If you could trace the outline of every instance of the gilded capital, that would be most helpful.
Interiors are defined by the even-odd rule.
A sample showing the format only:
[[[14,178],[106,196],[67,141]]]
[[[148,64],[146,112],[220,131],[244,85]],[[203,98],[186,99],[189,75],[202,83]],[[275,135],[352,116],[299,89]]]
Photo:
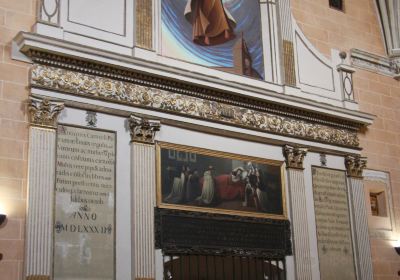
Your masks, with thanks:
[[[303,162],[308,150],[307,148],[302,148],[286,145],[284,146],[283,147],[283,154],[285,158],[286,166],[286,168],[303,169]]]
[[[155,133],[160,130],[160,121],[150,120],[133,115],[131,115],[128,121],[131,137],[131,141],[134,142],[139,142],[152,144],[154,143]]]
[[[359,156],[360,155],[349,155],[345,157],[345,164],[347,172],[347,176],[349,177],[362,178],[363,170],[365,167],[366,169],[367,162],[367,158]]]
[[[56,128],[57,124],[57,120],[60,113],[64,108],[64,104],[60,103],[51,102],[46,98],[42,100],[40,99],[31,99],[28,109],[30,117],[30,122],[32,126],[36,126],[48,128]]]

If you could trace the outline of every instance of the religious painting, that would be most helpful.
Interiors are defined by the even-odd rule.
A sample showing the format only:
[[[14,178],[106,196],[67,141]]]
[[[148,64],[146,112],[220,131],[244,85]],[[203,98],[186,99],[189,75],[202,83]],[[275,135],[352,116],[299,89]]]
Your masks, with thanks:
[[[161,17],[161,52],[163,56],[174,58],[209,67],[215,69],[259,79],[264,79],[264,70],[261,26],[260,5],[258,0],[183,0],[162,0],[161,5],[162,10]]]
[[[282,162],[234,154],[226,153],[167,143],[158,143],[157,148],[158,182],[158,189],[157,198],[159,207],[194,211],[223,213],[250,216],[280,218],[286,218],[284,198],[284,188],[282,172]]]

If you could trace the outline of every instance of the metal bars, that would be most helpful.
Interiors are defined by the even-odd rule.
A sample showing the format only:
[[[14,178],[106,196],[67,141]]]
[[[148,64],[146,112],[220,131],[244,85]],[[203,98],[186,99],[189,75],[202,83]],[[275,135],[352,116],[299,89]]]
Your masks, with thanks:
[[[170,280],[174,279],[181,280],[286,280],[286,268],[284,259],[275,259],[251,257],[231,256],[197,255],[163,255],[164,269],[164,280]]]

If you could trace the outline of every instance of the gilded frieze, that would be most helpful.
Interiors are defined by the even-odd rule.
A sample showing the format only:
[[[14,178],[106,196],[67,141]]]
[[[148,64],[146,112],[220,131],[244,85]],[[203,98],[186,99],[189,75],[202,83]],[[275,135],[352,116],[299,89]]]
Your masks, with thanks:
[[[358,147],[359,143],[356,131],[341,129],[311,122],[264,112],[242,107],[185,95],[164,90],[112,79],[59,68],[35,64],[32,69],[31,86],[51,89],[91,98],[99,99],[152,109],[177,114],[233,125],[286,136],[294,137],[343,146]]]

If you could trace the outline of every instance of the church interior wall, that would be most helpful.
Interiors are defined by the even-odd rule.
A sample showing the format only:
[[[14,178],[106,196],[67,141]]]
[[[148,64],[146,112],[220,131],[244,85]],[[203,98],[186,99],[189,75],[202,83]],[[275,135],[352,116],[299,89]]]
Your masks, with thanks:
[[[395,222],[399,225],[400,209],[400,164],[400,113],[399,109],[400,103],[400,83],[393,78],[369,71],[358,69],[353,73],[355,96],[361,110],[377,116],[373,124],[360,135],[360,141],[363,148],[362,155],[368,157],[368,168],[383,171],[390,173],[392,187],[395,217]],[[349,53],[349,49],[356,48],[380,55],[385,55],[385,48],[376,8],[374,1],[370,0],[345,1],[345,13],[327,7],[327,2],[322,0],[314,1],[305,1],[293,0],[292,5],[292,11],[295,19],[300,28],[316,48],[327,57],[331,57],[331,48],[343,50]],[[375,279],[398,279],[397,273],[399,269],[399,263],[398,256],[393,249],[394,240],[371,238],[373,264]]]
[[[0,202],[4,211],[9,213],[7,224],[0,231],[0,251],[3,255],[0,265],[0,278],[10,280],[22,279],[23,272],[26,200],[27,196],[27,166],[28,144],[28,117],[26,107],[29,94],[28,83],[28,72],[31,65],[11,59],[11,40],[21,30],[30,31],[36,19],[36,0],[22,0],[20,1],[0,1],[0,8]]]
[[[11,58],[11,41],[19,31],[29,31],[35,22],[38,0],[21,0],[17,1],[0,1],[0,203],[8,215],[7,225],[0,229],[0,251],[3,255],[0,265],[0,279],[15,280],[22,279],[24,270],[25,222],[27,195],[28,144],[29,130],[27,104],[29,93],[65,98],[59,93],[29,88],[29,69],[31,65]],[[314,150],[308,153],[304,163],[305,170],[306,200],[309,229],[315,229],[315,216],[313,207],[311,166],[321,166],[320,154],[316,151],[327,150],[341,155],[327,155],[327,167],[345,171],[343,155],[355,150],[302,139],[298,139],[214,123],[138,108],[125,110],[130,106],[110,103],[116,115],[97,113],[99,128],[118,130],[118,143],[117,160],[122,183],[129,181],[129,134],[125,126],[126,117],[132,112],[167,120],[155,140],[207,148],[212,141],[214,150],[237,153],[283,161],[281,144],[287,142],[295,143],[304,146],[313,146]],[[375,122],[360,134],[362,155],[368,157],[368,168],[390,173],[395,222],[400,223],[400,83],[391,77],[358,69],[353,75],[355,96],[361,111],[376,115]],[[332,49],[343,50],[349,54],[349,49],[356,48],[385,56],[384,46],[373,0],[346,1],[344,13],[329,8],[326,0],[291,0],[292,10],[298,26],[315,48],[329,59],[334,60]],[[70,32],[64,39],[74,42],[96,45],[92,38],[84,38],[76,33],[90,34],[94,31],[98,37],[118,44],[100,43],[105,47],[126,55],[131,55],[134,42],[134,23],[121,20],[113,25],[95,30],[90,26],[100,24],[97,17],[94,22],[87,22],[85,16],[76,11],[74,20],[60,18]],[[119,193],[117,213],[117,263],[118,279],[127,279],[131,273],[132,247],[129,231],[131,219],[128,214],[132,206],[129,197],[130,193],[127,189]],[[396,279],[399,268],[398,256],[393,248],[393,239],[371,238],[371,245],[375,279],[380,280]],[[265,88],[282,93],[281,85],[271,84],[272,80],[259,81],[218,71],[212,70],[225,84],[216,85],[222,89],[232,90],[228,83],[248,84],[254,89]],[[68,96],[70,102],[60,116],[59,122],[77,125],[85,125],[86,110],[75,108],[74,103],[85,103],[84,98]],[[172,63],[175,67],[185,70],[193,70],[201,74],[208,74],[210,70],[200,66],[156,56],[155,52],[137,48],[133,52],[139,59],[148,56],[153,62]],[[309,238],[313,279],[319,279],[316,233],[311,230]],[[294,279],[294,259],[290,255],[286,260],[289,279]],[[126,17],[133,17],[128,11],[134,1],[118,1],[119,8],[126,9]],[[90,101],[93,110],[106,107],[106,101]],[[156,257],[156,269],[160,275],[160,253]],[[268,68],[265,72],[278,75],[279,69]],[[209,87],[213,85],[213,80],[197,81]],[[241,94],[247,90],[233,85],[233,90]],[[274,36],[273,31],[263,31],[263,37]],[[184,78],[195,82],[197,77],[192,78]],[[275,81],[280,81],[281,77],[275,77]],[[247,137],[255,141],[242,140]],[[131,35],[119,36],[124,32]],[[153,23],[156,28],[158,18]],[[153,43],[157,44],[157,36]],[[269,53],[270,58],[275,54]],[[198,131],[193,130],[197,125]],[[192,122],[191,127],[186,124]]]

